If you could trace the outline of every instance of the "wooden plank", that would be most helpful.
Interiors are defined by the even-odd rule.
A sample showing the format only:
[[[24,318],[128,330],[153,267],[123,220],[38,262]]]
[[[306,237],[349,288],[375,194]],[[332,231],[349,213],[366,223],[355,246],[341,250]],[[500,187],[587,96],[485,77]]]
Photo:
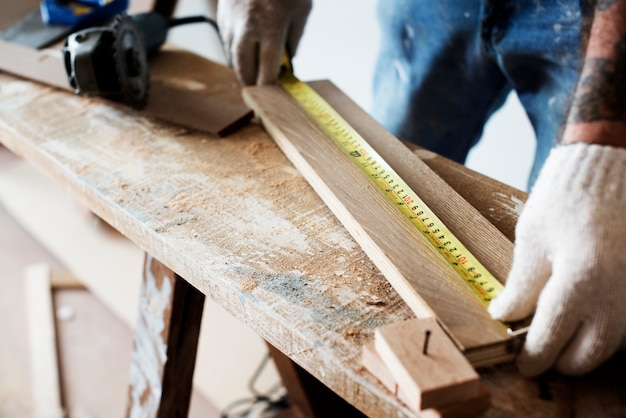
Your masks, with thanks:
[[[476,397],[439,408],[431,408],[421,411],[420,412],[420,418],[462,418],[483,416],[487,413],[490,406],[490,394],[485,385],[481,385],[479,389],[479,393]]]
[[[140,304],[140,310],[137,324],[135,328],[130,374],[129,400],[127,412],[127,417],[186,417],[189,409],[200,325],[205,296],[151,256],[147,255]]]
[[[62,404],[58,365],[57,344],[50,277],[49,265],[41,264],[30,266],[25,273],[25,288],[31,360],[31,377],[34,417],[52,418],[65,416]]]
[[[251,120],[253,113],[243,102],[240,93],[240,85],[232,70],[213,62],[209,61],[198,55],[171,45],[165,45],[157,55],[150,61],[151,83],[148,104],[140,113],[146,113],[180,126],[219,136],[226,136],[245,125]]]
[[[252,118],[252,111],[244,108],[240,105],[231,103],[205,95],[180,89],[161,82],[152,82],[150,88],[150,96],[145,108],[140,112],[189,129],[195,129],[219,136],[226,136],[247,124]]]
[[[145,256],[143,251],[118,232],[98,221],[61,188],[27,162],[11,154],[4,147],[0,152],[0,203],[22,227],[46,248],[68,270],[72,272],[70,279],[77,278],[118,317],[122,318],[130,330],[135,325],[138,309],[139,293]],[[202,323],[194,382],[195,388],[214,402],[218,410],[237,400],[248,396],[248,379],[257,366],[266,345],[254,331],[225,311],[214,301],[207,300],[205,304],[203,315],[212,319]],[[280,378],[270,366],[258,382],[262,386],[269,385]],[[57,274],[65,271],[52,270],[53,287],[58,278]],[[235,351],[243,351],[242,355],[232,356]],[[215,374],[226,377],[216,380]],[[223,341],[218,345],[213,344],[215,340]]]
[[[499,345],[508,340],[504,327],[491,319],[483,305],[456,273],[421,234],[394,207],[321,129],[295,102],[283,89],[277,86],[244,88],[244,98],[261,119],[265,127],[285,154],[300,171],[415,313],[419,318],[438,317],[463,349],[472,350],[478,347]],[[371,131],[363,129],[365,125],[377,125],[366,115],[355,111],[347,98],[336,99],[340,92],[324,90],[321,94],[361,132],[368,132],[367,140]],[[368,121],[356,124],[353,115]],[[383,137],[390,142],[398,140],[387,134]],[[450,194],[445,194],[445,200],[450,199]],[[396,162],[387,160],[393,167]],[[381,128],[371,129],[377,133]],[[407,154],[414,155],[405,148]],[[427,182],[426,178],[419,181]]]
[[[478,397],[480,383],[477,373],[433,318],[411,320],[401,323],[389,325],[376,330],[375,349],[398,385],[398,391],[403,393],[409,407],[416,411],[433,407],[439,407]]]

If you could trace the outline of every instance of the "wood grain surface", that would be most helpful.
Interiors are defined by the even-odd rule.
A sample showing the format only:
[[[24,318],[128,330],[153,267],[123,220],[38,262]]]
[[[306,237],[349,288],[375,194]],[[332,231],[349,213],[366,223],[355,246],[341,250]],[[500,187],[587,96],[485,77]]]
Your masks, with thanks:
[[[10,76],[0,75],[0,141],[14,152],[23,157],[70,191],[79,201],[177,273],[358,408],[378,416],[397,409],[411,413],[395,399],[386,397],[384,388],[360,368],[360,345],[372,336],[374,329],[388,321],[405,320],[413,315],[371,262],[259,125],[251,125],[224,139],[157,122],[101,101],[82,98]]]
[[[372,341],[375,328],[409,319],[415,316],[349,234],[260,126],[252,124],[224,139],[165,124],[101,101],[82,98],[0,73],[0,141],[64,187],[92,211],[196,287],[325,384],[369,416],[416,416],[361,366],[361,345]],[[492,406],[485,416],[494,417],[517,415],[543,417],[602,414],[615,417],[624,412],[624,355],[583,379],[570,379],[554,374],[541,381],[521,377],[513,365],[480,369],[481,378],[492,392]],[[502,197],[492,201],[491,208],[497,213],[508,212],[511,201]],[[172,78],[186,78],[186,74],[172,64]]]

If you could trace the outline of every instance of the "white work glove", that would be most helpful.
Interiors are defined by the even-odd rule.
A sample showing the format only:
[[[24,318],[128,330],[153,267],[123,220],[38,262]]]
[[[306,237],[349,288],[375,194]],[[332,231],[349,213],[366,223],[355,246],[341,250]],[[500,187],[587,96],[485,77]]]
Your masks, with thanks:
[[[492,302],[488,310],[494,318],[506,322],[524,319],[535,312],[523,349],[518,358],[520,372],[529,376],[538,375],[554,366],[560,372],[574,375],[587,373],[598,366],[626,344],[626,149],[578,143],[558,146],[551,152],[522,212],[517,225],[513,265],[504,289]]]
[[[219,0],[217,10],[217,20],[227,60],[234,68],[241,82],[246,85],[260,85],[272,83],[276,81],[280,68],[282,53],[287,48],[290,54],[294,55],[303,32],[305,24],[312,6],[311,0]]]

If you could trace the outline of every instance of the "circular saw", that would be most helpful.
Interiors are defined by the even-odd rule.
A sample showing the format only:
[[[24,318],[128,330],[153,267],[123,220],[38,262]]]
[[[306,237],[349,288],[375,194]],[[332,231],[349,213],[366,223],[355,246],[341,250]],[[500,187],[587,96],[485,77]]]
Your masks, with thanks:
[[[90,96],[100,96],[128,104],[135,108],[141,108],[146,105],[149,86],[149,68],[147,54],[139,27],[135,21],[129,16],[120,16],[111,26],[91,28],[74,33],[67,38],[63,47],[64,61],[70,85],[75,89],[75,93]]]
[[[169,20],[155,12],[147,12],[130,16],[121,14],[111,26],[89,28],[72,34],[67,38],[63,47],[64,62],[70,85],[74,88],[75,93],[90,96],[100,96],[126,103],[138,109],[144,107],[147,101],[149,85],[149,70],[148,59],[155,55],[166,40],[169,28],[194,23],[209,23],[220,34],[215,20],[202,16],[194,16]]]

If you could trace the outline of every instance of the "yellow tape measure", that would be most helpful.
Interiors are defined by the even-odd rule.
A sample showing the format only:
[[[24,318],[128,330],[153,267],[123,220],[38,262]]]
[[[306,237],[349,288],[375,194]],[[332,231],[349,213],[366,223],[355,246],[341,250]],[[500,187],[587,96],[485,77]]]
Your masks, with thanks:
[[[279,78],[279,83],[328,134],[364,173],[371,179],[384,194],[401,212],[429,241],[457,272],[486,306],[499,294],[503,286],[465,247],[402,179],[349,123],[344,119],[321,97],[307,84],[297,79],[293,74],[289,60],[284,59],[284,70]]]

